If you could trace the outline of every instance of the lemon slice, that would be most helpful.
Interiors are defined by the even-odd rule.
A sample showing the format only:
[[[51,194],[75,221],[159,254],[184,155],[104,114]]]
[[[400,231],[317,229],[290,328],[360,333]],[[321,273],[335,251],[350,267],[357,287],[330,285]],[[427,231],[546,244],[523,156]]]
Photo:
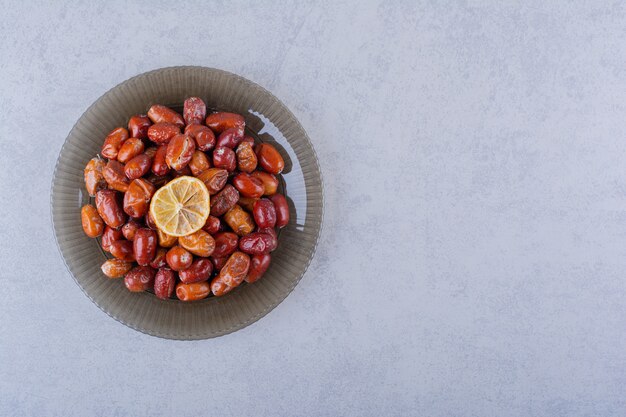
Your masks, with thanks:
[[[210,195],[204,183],[196,177],[182,176],[171,181],[156,191],[152,198],[150,205],[150,214],[156,225],[162,232],[172,236],[185,236],[195,232],[203,227],[210,213]]]

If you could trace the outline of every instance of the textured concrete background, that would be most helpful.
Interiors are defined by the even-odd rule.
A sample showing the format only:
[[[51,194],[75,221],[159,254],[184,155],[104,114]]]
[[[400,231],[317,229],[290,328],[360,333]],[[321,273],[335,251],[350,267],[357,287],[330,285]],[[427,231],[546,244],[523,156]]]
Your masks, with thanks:
[[[35,3],[3,1],[0,23],[0,220],[2,239],[0,323],[0,415],[75,416],[177,415],[262,416],[626,416],[626,12],[622,2],[482,2],[318,2],[179,3],[154,1],[142,6],[119,1],[89,7],[68,1]],[[299,286],[278,308],[256,324],[227,337],[197,342],[174,342],[143,335],[115,322],[88,301],[66,271],[54,244],[49,212],[49,191],[54,164],[66,135],[82,112],[107,89],[134,75],[155,68],[186,64],[212,66],[236,72],[268,88],[288,105],[308,130],[319,156],[326,183],[326,218],[318,253]]]

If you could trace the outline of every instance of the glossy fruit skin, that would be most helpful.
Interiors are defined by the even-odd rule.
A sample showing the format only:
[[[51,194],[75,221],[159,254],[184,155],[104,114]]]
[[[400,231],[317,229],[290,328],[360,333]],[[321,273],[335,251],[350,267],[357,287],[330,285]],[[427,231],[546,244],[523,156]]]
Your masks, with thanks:
[[[241,238],[239,242],[239,249],[244,252],[253,255],[258,255],[270,253],[272,251],[277,248],[277,240],[272,235],[264,233],[255,232]]]
[[[279,183],[278,179],[272,174],[266,172],[258,171],[254,171],[251,175],[263,183],[264,190],[263,195],[268,196],[275,194],[277,191]]]
[[[188,165],[190,169],[192,174],[197,177],[199,174],[207,170],[212,167],[209,160],[204,152],[197,150],[193,154],[191,160]]]
[[[127,162],[144,151],[145,147],[143,141],[140,139],[130,137],[132,138],[127,139],[120,148],[118,153],[117,160],[122,163],[126,163]]]
[[[101,158],[93,157],[88,163],[85,167],[84,172],[84,176],[85,186],[90,196],[94,196],[99,190],[107,188],[107,183],[104,177],[103,172],[106,164]]]
[[[197,97],[189,97],[184,101],[183,112],[183,116],[184,120],[187,125],[198,124],[202,124],[206,116],[206,105],[203,100]]]
[[[259,280],[267,270],[269,268],[271,261],[271,254],[262,254],[260,255],[255,255],[251,256],[250,267],[247,275],[244,280],[249,283],[253,283]]]
[[[128,188],[130,181],[126,175],[124,171],[124,165],[119,162],[115,160],[109,160],[105,167],[103,171],[103,175],[110,188],[122,192],[126,192]]]
[[[178,283],[176,287],[176,297],[182,301],[194,301],[206,298],[210,292],[210,288],[209,283],[205,281],[206,282],[200,282],[188,284],[182,283]]]
[[[154,281],[154,293],[157,298],[165,300],[170,298],[173,294],[175,288],[176,280],[176,275],[171,269],[167,268],[160,268],[156,273]]]
[[[157,230],[158,229],[151,216],[149,210],[145,217],[145,223],[147,227],[153,230]]]
[[[130,137],[135,138],[141,139],[145,139],[149,136],[147,135],[149,127],[153,124],[150,120],[147,115],[135,115],[130,118],[128,124],[128,130],[130,133]]]
[[[137,230],[141,227],[142,227],[140,223],[133,219],[131,219],[122,226],[121,230],[123,235],[127,240],[132,241],[133,241],[135,235]]]
[[[229,258],[226,263],[220,271],[218,276],[223,283],[230,287],[236,287],[243,281],[248,272],[250,265],[250,257],[246,254],[236,250]]]
[[[240,144],[244,137],[244,130],[241,128],[230,128],[222,132],[219,136],[216,143],[216,147],[226,147],[234,149]]]
[[[242,143],[247,143],[254,147],[255,143],[254,139],[250,136],[247,135],[243,137]]]
[[[208,115],[205,121],[207,126],[216,133],[220,133],[228,129],[233,128],[238,128],[242,129],[245,128],[245,119],[241,115],[233,113],[223,112],[219,112]]]
[[[127,192],[124,195],[123,206],[124,210],[129,216],[137,218],[140,217],[145,216],[149,209],[149,204],[152,197],[156,190],[155,186],[148,181],[142,178],[139,178],[132,181],[128,188]]]
[[[234,187],[229,184],[227,184],[219,193],[212,197],[210,203],[211,209],[210,214],[214,216],[218,217],[224,214],[229,210],[236,204],[239,199],[239,193]]]
[[[235,171],[237,164],[236,155],[234,151],[230,148],[226,147],[216,147],[213,152],[213,166],[217,168],[221,168],[225,169],[230,172]]]
[[[162,176],[167,175],[171,168],[167,165],[166,159],[168,144],[163,144],[158,147],[154,157],[151,169],[154,174],[158,176]]]
[[[119,240],[110,244],[109,251],[115,258],[130,262],[135,261],[135,258],[133,248],[133,242],[125,240]]]
[[[133,266],[132,262],[125,261],[118,259],[109,259],[102,264],[101,269],[105,276],[112,278],[120,278],[127,274],[131,270]]]
[[[224,219],[226,222],[235,233],[240,236],[244,236],[252,232],[255,228],[255,224],[250,214],[242,209],[237,203],[234,207],[224,214]]]
[[[101,151],[101,155],[106,158],[114,160],[116,159],[120,148],[124,142],[129,138],[129,134],[128,130],[122,127],[118,127],[110,132],[105,139]]]
[[[122,240],[124,237],[121,229],[114,229],[108,226],[106,226],[102,235],[101,242],[101,246],[104,250],[108,252],[112,243],[119,240]]]
[[[193,261],[192,265],[188,268],[179,272],[179,277],[182,282],[187,284],[196,282],[207,281],[210,277],[213,271],[213,265],[209,258],[198,258]]]
[[[150,267],[157,269],[164,268],[168,268],[167,262],[166,259],[167,249],[160,247],[159,247],[154,258],[150,263]]]
[[[185,123],[182,116],[173,110],[167,107],[162,105],[156,104],[151,107],[148,112],[147,115],[152,121],[154,124],[164,122],[173,124],[181,128],[185,127]]]
[[[257,231],[259,233],[263,233],[271,235],[277,242],[278,236],[276,230],[273,228],[267,227],[265,228],[258,228]]]
[[[212,254],[212,257],[217,258],[225,257],[230,255],[237,249],[239,238],[235,233],[229,232],[221,232],[214,235],[215,243],[215,248]]]
[[[272,145],[268,143],[262,143],[255,146],[255,152],[257,156],[259,164],[264,170],[268,172],[276,175],[282,172],[284,168],[285,164],[283,158],[276,148]]]
[[[157,243],[157,236],[155,231],[148,228],[139,228],[136,233],[133,242],[133,249],[136,261],[139,265],[144,266],[149,265],[156,255]]]
[[[248,173],[252,173],[256,169],[258,162],[257,158],[252,146],[247,142],[241,142],[237,147],[236,152],[237,166],[240,171]]]
[[[127,289],[132,292],[141,292],[153,288],[156,272],[156,270],[150,267],[146,266],[137,266],[127,273],[124,279],[124,282]]]
[[[238,204],[244,209],[250,213],[252,213],[254,205],[258,200],[257,198],[253,198],[245,197],[240,195],[240,197],[238,201]]]
[[[180,177],[181,176],[192,176],[192,173],[190,168],[188,164],[187,166],[186,166],[180,170],[174,170],[173,173],[174,173],[173,177],[176,178]]]
[[[223,189],[228,179],[228,173],[225,169],[215,168],[210,168],[198,175],[197,178],[201,180],[204,183],[208,190],[210,195],[214,195]]]
[[[182,236],[178,238],[179,245],[194,255],[202,257],[207,257],[211,256],[215,248],[215,239],[208,233],[202,229],[186,236]]]
[[[259,198],[263,195],[264,189],[263,183],[249,174],[243,172],[238,174],[233,178],[232,183],[237,189],[244,197],[255,198]]]
[[[273,194],[270,198],[275,207],[276,213],[276,227],[281,228],[285,227],[289,222],[290,216],[289,207],[286,198],[281,194]]]
[[[149,139],[153,142],[160,145],[169,143],[170,140],[176,135],[180,133],[180,128],[172,123],[158,123],[151,126],[150,127],[147,134]]]
[[[149,172],[152,165],[152,158],[144,153],[136,156],[126,163],[124,170],[125,174],[128,179],[133,180],[139,178],[143,176]]]
[[[202,229],[203,230],[212,235],[214,235],[220,231],[221,229],[221,223],[219,218],[213,216],[209,216]]]
[[[103,232],[105,227],[103,220],[94,206],[87,204],[89,205],[84,205],[81,209],[81,221],[83,230],[88,237],[93,238],[100,236]]]
[[[228,259],[228,256],[218,257],[211,256],[210,259],[214,267],[214,271],[219,272],[223,267]]]
[[[236,287],[231,287],[225,284],[224,279],[223,277],[218,274],[211,282],[211,290],[214,295],[219,297],[224,295],[228,293],[234,289]]]
[[[184,133],[190,136],[195,140],[197,149],[204,151],[209,151],[215,147],[216,141],[215,135],[212,130],[207,127],[203,125],[195,124],[191,124],[186,127]]]
[[[269,199],[263,198],[255,202],[253,209],[253,214],[255,223],[257,224],[259,228],[271,228],[275,227],[277,218],[276,215],[276,211],[273,203]]]
[[[166,256],[166,260],[170,268],[175,271],[180,271],[188,268],[192,265],[193,258],[192,254],[180,246],[174,246],[168,251]]]
[[[164,248],[170,248],[177,244],[178,242],[178,237],[169,235],[167,233],[163,232],[159,229],[156,230],[158,239],[159,245],[160,246]]]
[[[172,138],[167,147],[166,160],[169,167],[176,170],[181,170],[187,166],[191,160],[195,149],[195,142],[191,137],[183,134],[178,134]]]
[[[104,222],[109,226],[115,229],[120,228],[126,221],[127,217],[122,207],[121,201],[121,194],[120,194],[113,190],[101,190],[97,192],[95,200],[96,206],[98,213]]]

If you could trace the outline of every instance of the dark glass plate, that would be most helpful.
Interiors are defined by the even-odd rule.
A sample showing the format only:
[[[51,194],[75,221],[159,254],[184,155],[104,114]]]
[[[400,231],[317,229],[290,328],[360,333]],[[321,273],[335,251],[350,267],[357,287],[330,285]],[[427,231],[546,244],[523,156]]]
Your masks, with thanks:
[[[73,127],[61,150],[52,181],[51,210],[55,236],[65,264],[79,286],[94,303],[113,318],[132,328],[151,335],[173,339],[203,339],[223,335],[240,329],[260,319],[280,303],[295,287],[305,272],[315,252],[323,217],[323,186],[317,157],[308,136],[294,115],[273,95],[258,85],[237,75],[216,69],[200,67],[171,67],[148,72],[132,78],[111,89],[90,106]],[[271,143],[279,149],[285,160],[282,185],[290,206],[291,222],[280,232],[278,249],[272,253],[272,264],[262,279],[252,285],[243,285],[224,297],[211,297],[197,302],[185,303],[175,300],[160,300],[150,293],[129,293],[120,279],[108,279],[99,268],[106,258],[96,239],[90,239],[83,233],[80,218],[80,207],[90,201],[83,184],[83,169],[87,162],[98,153],[108,132],[117,126],[126,126],[130,115],[146,113],[150,106],[158,103],[181,109],[185,97],[200,96],[210,108],[244,114],[246,124],[257,140]]]

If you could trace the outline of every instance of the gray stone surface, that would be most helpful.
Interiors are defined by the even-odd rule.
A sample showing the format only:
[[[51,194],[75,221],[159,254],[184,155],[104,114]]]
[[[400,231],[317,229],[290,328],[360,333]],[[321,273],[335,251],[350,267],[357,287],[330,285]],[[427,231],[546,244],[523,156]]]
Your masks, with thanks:
[[[0,322],[0,415],[75,416],[175,415],[264,416],[626,416],[626,136],[626,12],[622,2],[414,2],[410,1],[324,2],[152,2],[141,5],[112,0],[93,7],[68,1],[36,2],[3,2],[0,23],[0,227],[2,239]],[[310,134],[319,156],[326,185],[326,218],[318,253],[300,285],[280,306],[256,324],[227,337],[197,342],[173,342],[140,334],[107,317],[84,296],[65,269],[54,243],[49,212],[50,181],[57,155],[70,128],[83,111],[106,90],[129,77],[154,68],[187,64],[212,66],[236,72],[268,88],[289,106]]]

